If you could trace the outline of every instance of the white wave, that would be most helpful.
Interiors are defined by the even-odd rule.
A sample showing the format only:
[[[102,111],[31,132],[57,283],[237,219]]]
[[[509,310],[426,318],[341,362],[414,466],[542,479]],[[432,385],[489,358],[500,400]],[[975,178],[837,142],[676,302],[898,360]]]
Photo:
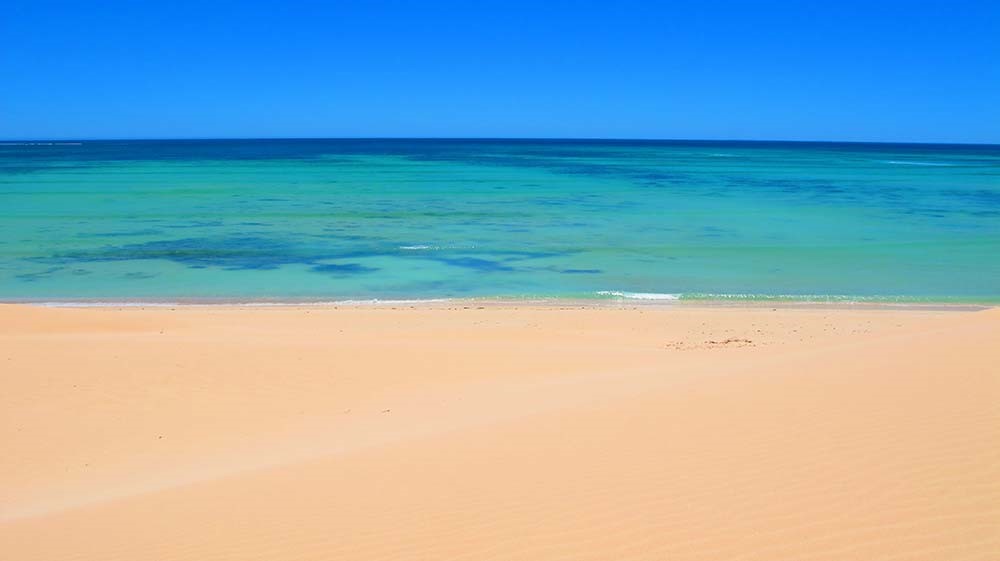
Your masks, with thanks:
[[[411,251],[442,250],[473,250],[477,248],[477,246],[473,244],[467,245],[433,245],[416,244],[412,245],[406,245],[398,246],[398,250]]]
[[[623,292],[625,291],[598,291],[597,294],[604,296],[611,296],[620,298],[640,300],[678,300],[681,296],[677,294],[659,293]]]
[[[912,161],[888,160],[882,160],[879,162],[884,163],[898,165],[930,166],[941,167],[950,167],[956,165],[951,163],[934,162]]]

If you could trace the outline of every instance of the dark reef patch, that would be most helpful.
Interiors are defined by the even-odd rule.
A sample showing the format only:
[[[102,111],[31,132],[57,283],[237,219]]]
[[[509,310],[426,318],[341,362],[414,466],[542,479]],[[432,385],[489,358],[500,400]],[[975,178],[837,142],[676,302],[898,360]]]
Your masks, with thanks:
[[[475,270],[481,272],[489,272],[512,271],[516,269],[499,261],[485,259],[473,257],[438,257],[436,260],[453,266]]]
[[[199,228],[216,227],[222,226],[225,224],[221,221],[213,220],[196,220],[191,222],[164,225],[165,227],[173,229]]]
[[[369,267],[354,263],[347,263],[345,264],[318,264],[313,266],[311,270],[318,273],[322,273],[338,275],[344,275],[365,273],[376,272],[378,268]]]
[[[404,244],[383,239],[374,239],[342,231],[337,233],[291,237],[250,234],[227,236],[203,236],[153,240],[134,243],[109,243],[94,247],[69,250],[30,258],[31,262],[50,267],[74,267],[89,263],[119,263],[149,261],[167,261],[192,269],[218,269],[230,271],[260,271],[273,270],[289,265],[306,266],[309,271],[319,274],[338,276],[375,273],[382,268],[364,264],[365,259],[376,257],[397,259],[402,265],[407,261],[428,261],[482,273],[493,273],[527,271],[521,266],[526,261],[570,255],[577,250],[486,249],[450,248],[414,252],[403,249]],[[22,280],[31,281],[56,272],[56,270],[26,275]],[[587,274],[591,272],[583,269],[567,274]]]
[[[50,278],[61,271],[65,269],[65,267],[57,266],[59,267],[52,267],[42,271],[38,271],[30,273],[24,273],[15,275],[16,278],[24,282],[34,282],[43,279]]]
[[[77,234],[76,237],[81,238],[106,238],[123,237],[146,236],[161,235],[163,230],[153,229],[141,229],[139,230],[132,230],[105,232],[98,232],[92,233],[82,232]]]
[[[160,240],[141,243],[105,247],[94,250],[63,253],[55,257],[64,261],[101,262],[148,260],[166,260],[193,267],[214,266],[232,270],[273,269],[285,264],[315,261],[323,256],[310,254],[289,243],[262,237],[230,237],[226,238],[187,238],[171,240]]]
[[[71,263],[102,262],[120,262],[150,260],[164,260],[180,264],[192,269],[220,268],[226,270],[273,270],[285,265],[300,264],[311,266],[311,270],[318,273],[343,275],[375,272],[379,269],[355,263],[329,263],[325,261],[361,258],[395,253],[387,250],[382,251],[365,248],[335,249],[258,236],[226,237],[187,238],[130,244],[105,246],[98,249],[60,253],[52,257],[36,258],[34,262],[56,264],[60,269]],[[53,273],[57,268],[41,273],[36,273],[27,280]]]

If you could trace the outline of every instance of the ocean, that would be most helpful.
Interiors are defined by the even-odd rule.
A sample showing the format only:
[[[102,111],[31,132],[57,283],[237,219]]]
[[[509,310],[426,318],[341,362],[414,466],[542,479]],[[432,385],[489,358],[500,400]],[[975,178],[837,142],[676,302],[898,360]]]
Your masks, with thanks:
[[[1000,146],[700,141],[305,139],[301,140],[236,140],[0,142],[0,301],[89,302],[424,300],[441,298],[704,299],[1000,303]]]

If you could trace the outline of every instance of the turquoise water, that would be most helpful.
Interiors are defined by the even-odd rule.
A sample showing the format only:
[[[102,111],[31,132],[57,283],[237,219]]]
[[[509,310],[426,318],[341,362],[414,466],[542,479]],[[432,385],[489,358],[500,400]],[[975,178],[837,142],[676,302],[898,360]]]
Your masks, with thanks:
[[[0,143],[0,300],[174,300],[178,299],[285,300],[395,299],[457,297],[701,297],[1000,302],[1000,146],[712,142],[393,140],[222,140],[218,141],[113,141],[70,143]]]

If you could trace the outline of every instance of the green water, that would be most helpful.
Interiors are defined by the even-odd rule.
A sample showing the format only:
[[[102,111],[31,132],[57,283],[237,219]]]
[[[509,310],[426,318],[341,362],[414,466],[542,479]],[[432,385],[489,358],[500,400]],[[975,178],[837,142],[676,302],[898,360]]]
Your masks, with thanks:
[[[261,140],[257,141],[152,141],[55,144],[0,143],[0,301],[114,300],[169,301],[181,299],[272,300],[417,299],[463,297],[669,298],[765,298],[985,302],[1000,302],[1000,146],[704,142],[389,140]]]

